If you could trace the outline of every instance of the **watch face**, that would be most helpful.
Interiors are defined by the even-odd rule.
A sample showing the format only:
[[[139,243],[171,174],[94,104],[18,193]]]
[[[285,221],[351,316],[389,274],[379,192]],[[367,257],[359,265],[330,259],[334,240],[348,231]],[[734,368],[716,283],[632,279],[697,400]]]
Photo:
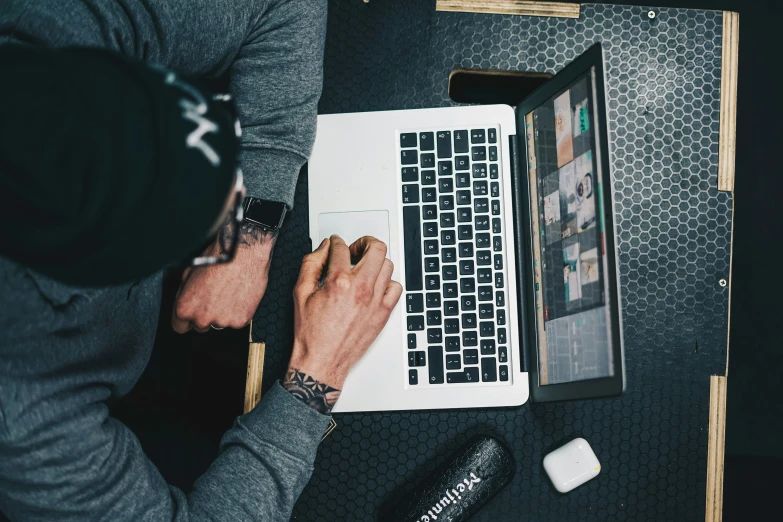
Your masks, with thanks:
[[[264,200],[251,199],[245,213],[245,219],[258,224],[268,229],[273,230],[277,229],[282,223],[286,208],[284,203]]]

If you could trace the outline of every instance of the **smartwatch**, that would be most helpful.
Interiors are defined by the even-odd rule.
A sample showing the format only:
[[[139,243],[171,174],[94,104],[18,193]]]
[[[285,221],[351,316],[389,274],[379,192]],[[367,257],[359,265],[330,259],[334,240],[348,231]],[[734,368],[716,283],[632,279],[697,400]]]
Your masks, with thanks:
[[[244,210],[244,216],[243,221],[268,231],[277,231],[282,225],[287,210],[285,203],[259,199],[251,197],[246,197],[243,204]]]

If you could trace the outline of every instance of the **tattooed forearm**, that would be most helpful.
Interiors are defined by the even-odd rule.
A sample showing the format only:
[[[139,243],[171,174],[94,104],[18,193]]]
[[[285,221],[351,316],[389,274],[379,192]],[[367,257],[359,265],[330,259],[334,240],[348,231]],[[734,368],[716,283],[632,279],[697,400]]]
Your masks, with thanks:
[[[240,230],[240,234],[239,243],[243,245],[250,245],[270,243],[274,245],[278,235],[278,230],[272,231],[265,230],[259,227],[249,223],[242,223]]]
[[[314,379],[308,375],[295,368],[293,368],[288,371],[282,384],[285,389],[295,397],[322,414],[329,414],[334,406],[341,393],[340,390],[333,388]]]

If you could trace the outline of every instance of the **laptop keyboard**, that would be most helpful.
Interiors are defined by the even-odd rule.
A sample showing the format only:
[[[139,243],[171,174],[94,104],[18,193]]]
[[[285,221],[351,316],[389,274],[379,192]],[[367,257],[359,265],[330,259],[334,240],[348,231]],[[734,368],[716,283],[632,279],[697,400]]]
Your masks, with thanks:
[[[401,167],[405,261],[405,295],[408,367],[409,386],[484,383],[509,383],[505,266],[504,209],[499,161],[498,128],[488,127],[400,133],[397,145]]]

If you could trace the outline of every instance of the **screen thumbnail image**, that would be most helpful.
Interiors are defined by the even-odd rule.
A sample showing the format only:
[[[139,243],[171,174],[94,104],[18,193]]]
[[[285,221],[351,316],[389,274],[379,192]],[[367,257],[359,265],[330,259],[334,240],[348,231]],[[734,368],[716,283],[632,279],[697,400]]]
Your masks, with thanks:
[[[579,232],[581,232],[595,226],[596,218],[595,178],[593,172],[592,152],[587,152],[575,160],[574,189],[574,193],[576,205],[577,221],[577,227]]]
[[[563,251],[563,278],[565,286],[565,299],[567,303],[581,299],[580,265],[579,246],[579,242],[575,242],[568,246],[564,246]]]
[[[588,132],[590,129],[590,123],[588,99],[584,98],[583,100],[575,104],[573,108],[572,120],[573,122],[573,136],[578,137],[583,134]]]
[[[558,169],[572,161],[574,157],[573,138],[572,110],[570,99],[570,91],[567,91],[554,100],[556,141],[557,157]]]
[[[598,282],[600,277],[599,275],[598,252],[597,248],[593,248],[580,254],[579,258],[580,282],[581,285],[586,285],[590,283]]]
[[[577,208],[576,186],[575,179],[575,166],[573,162],[559,169],[559,190],[561,218],[562,223],[561,236],[564,239],[576,234],[578,229],[576,216]]]

